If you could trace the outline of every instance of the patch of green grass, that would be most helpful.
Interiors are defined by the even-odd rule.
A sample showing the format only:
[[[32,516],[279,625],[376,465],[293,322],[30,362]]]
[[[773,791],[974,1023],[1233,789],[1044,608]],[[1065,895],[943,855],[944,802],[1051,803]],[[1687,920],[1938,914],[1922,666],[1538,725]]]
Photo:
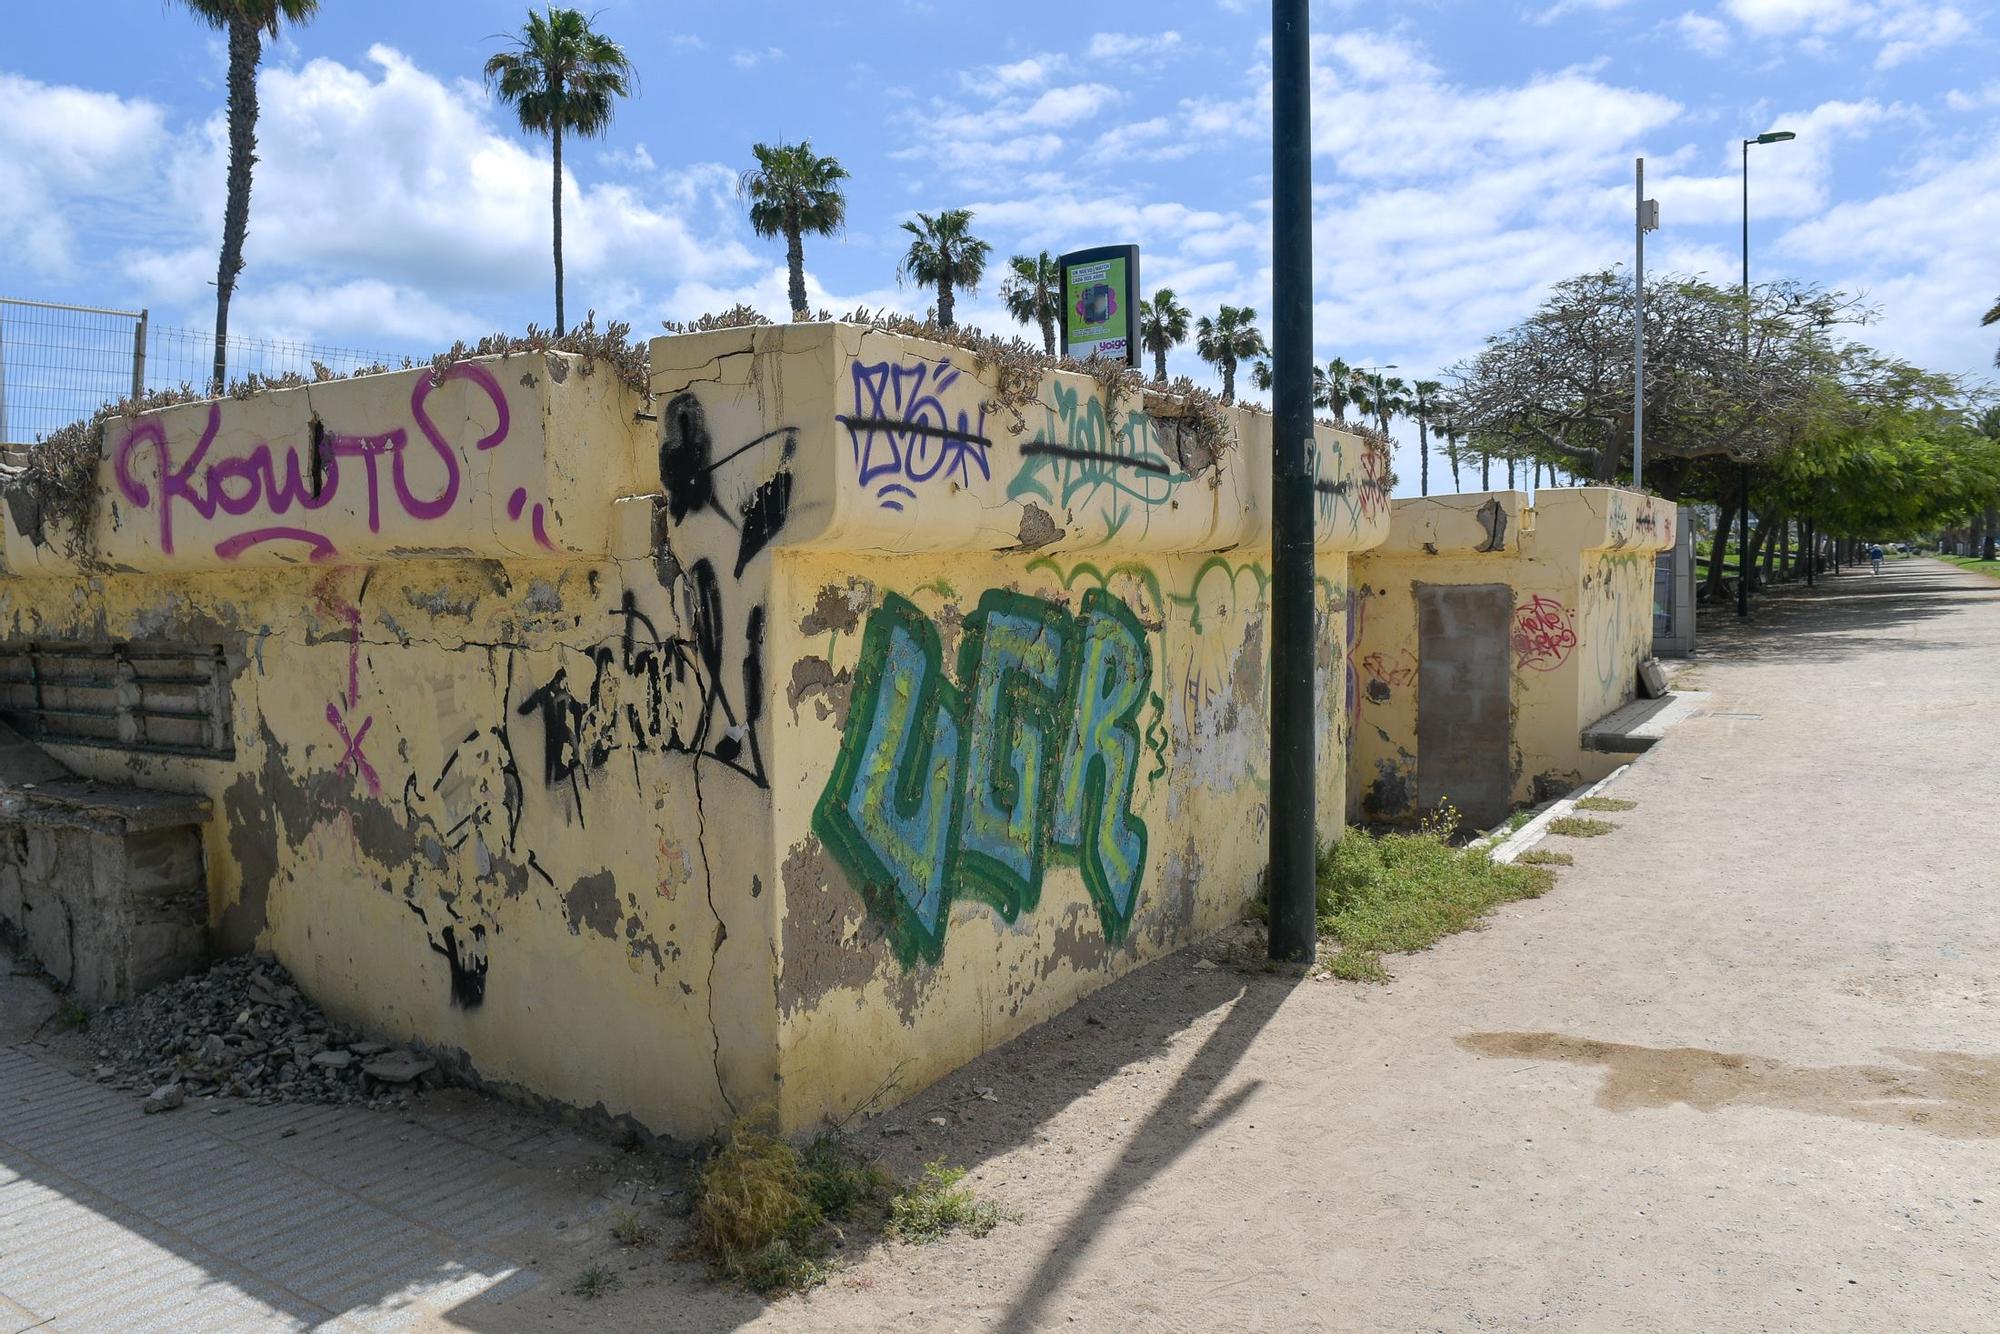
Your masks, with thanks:
[[[1618,826],[1608,821],[1576,816],[1565,816],[1552,821],[1548,827],[1550,833],[1569,837],[1586,838],[1598,837],[1614,831]]]
[[[1623,812],[1635,809],[1639,803],[1634,800],[1592,796],[1580,799],[1575,804],[1575,809],[1592,812]]]
[[[1381,955],[1424,949],[1444,936],[1468,929],[1497,904],[1542,895],[1553,883],[1553,873],[1536,867],[1494,863],[1483,849],[1452,847],[1455,817],[1448,813],[1412,834],[1390,834],[1377,838],[1355,831],[1322,852],[1318,869],[1317,911],[1319,932],[1335,949],[1328,967],[1334,975],[1351,980],[1386,981]]]
[[[1574,858],[1571,854],[1540,849],[1530,849],[1515,858],[1516,863],[1534,866],[1574,866]]]
[[[902,1241],[919,1244],[935,1242],[954,1230],[964,1230],[974,1237],[985,1237],[1003,1219],[997,1207],[978,1200],[971,1188],[963,1184],[967,1170],[935,1161],[926,1165],[920,1178],[890,1199],[888,1232]]]
[[[623,1208],[616,1212],[610,1231],[612,1236],[620,1245],[628,1247],[640,1247],[652,1244],[659,1236],[659,1229],[644,1222],[636,1210]]]
[[[593,1264],[582,1272],[570,1289],[571,1293],[587,1300],[595,1300],[616,1291],[622,1287],[622,1280],[617,1274],[600,1264]]]
[[[65,998],[53,1017],[57,1031],[84,1031],[88,1029],[90,1018],[89,1013],[73,999]]]
[[[893,1178],[837,1134],[823,1134],[800,1151],[784,1140],[748,1122],[739,1122],[698,1175],[690,1248],[717,1273],[765,1295],[807,1290],[825,1282],[832,1271],[831,1253],[841,1238],[841,1223],[879,1223],[892,1205]]]
[[[2000,560],[1988,562],[1975,557],[1945,556],[1942,559],[1961,568],[1984,574],[1996,578],[2000,578]]]

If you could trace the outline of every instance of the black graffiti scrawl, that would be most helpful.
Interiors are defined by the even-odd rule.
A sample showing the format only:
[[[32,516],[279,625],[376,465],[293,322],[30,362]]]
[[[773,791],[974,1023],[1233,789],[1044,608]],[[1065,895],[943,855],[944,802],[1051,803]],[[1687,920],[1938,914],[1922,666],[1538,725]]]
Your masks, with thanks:
[[[713,512],[739,531],[739,540],[733,575],[740,578],[745,568],[781,531],[790,513],[794,479],[790,466],[797,448],[797,428],[782,427],[762,434],[717,459],[703,406],[692,393],[682,392],[669,402],[662,416],[662,440],[659,457],[660,478],[674,525],[701,511]],[[743,495],[730,506],[717,491],[717,471],[775,441],[781,441],[778,459],[769,476],[748,485]]]
[[[760,604],[745,614],[745,652],[740,664],[726,661],[723,587],[711,561],[697,560],[679,584],[687,633],[664,633],[627,590],[612,613],[622,623],[617,645],[599,645],[585,652],[591,670],[587,683],[562,667],[523,700],[517,711],[522,717],[539,717],[543,730],[545,784],[570,787],[580,819],[583,793],[619,752],[631,753],[636,780],[639,752],[660,751],[713,759],[763,787],[767,784],[757,733],[764,677],[762,661],[765,614]],[[732,676],[741,684],[741,710],[728,684]]]

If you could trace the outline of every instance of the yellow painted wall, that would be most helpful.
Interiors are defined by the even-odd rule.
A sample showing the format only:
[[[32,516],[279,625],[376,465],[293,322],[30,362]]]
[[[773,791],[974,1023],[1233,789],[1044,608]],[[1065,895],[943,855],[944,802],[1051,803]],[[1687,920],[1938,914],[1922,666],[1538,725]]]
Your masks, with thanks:
[[[654,340],[652,403],[571,356],[518,356],[163,410],[107,434],[95,563],[85,569],[18,504],[7,505],[0,609],[10,642],[166,642],[221,647],[231,668],[235,755],[224,759],[64,745],[65,761],[104,778],[209,795],[217,814],[204,836],[214,927],[224,948],[271,948],[334,1013],[436,1049],[491,1082],[672,1133],[699,1133],[768,1102],[791,1128],[852,1105],[900,1066],[905,1094],[1132,967],[1228,919],[1254,891],[1265,862],[1269,418],[1233,411],[1219,452],[1201,446],[1162,403],[1107,403],[1087,376],[1045,376],[1034,401],[1008,409],[968,353],[842,325],[805,324]],[[1320,502],[1320,814],[1331,834],[1346,802],[1347,560],[1388,532],[1385,458],[1327,430],[1315,443]]]
[[[1676,507],[1655,498],[1610,488],[1548,489],[1538,492],[1534,506],[1518,491],[1395,500],[1388,539],[1355,559],[1351,579],[1357,591],[1352,656],[1356,710],[1348,803],[1352,819],[1411,822],[1422,813],[1417,797],[1419,675],[1415,584],[1504,584],[1511,590],[1514,611],[1510,631],[1513,800],[1520,804],[1611,772],[1619,758],[1582,749],[1581,730],[1637,696],[1637,664],[1651,654],[1653,558],[1672,544]],[[1495,516],[1502,537],[1494,544]]]
[[[1137,401],[1108,405],[1088,378],[1053,375],[1019,417],[991,402],[991,387],[965,352],[843,327],[809,326],[654,343],[654,392],[668,441],[686,442],[696,405],[727,509],[784,473],[789,501],[770,593],[774,831],[781,894],[777,988],[782,1121],[796,1127],[854,1107],[895,1071],[908,1093],[1135,966],[1232,919],[1256,889],[1267,857],[1269,418],[1232,412],[1235,441],[1211,461]],[[1316,443],[1320,531],[1319,783],[1322,830],[1337,834],[1344,802],[1346,554],[1380,540],[1387,528],[1386,459],[1329,430]]]

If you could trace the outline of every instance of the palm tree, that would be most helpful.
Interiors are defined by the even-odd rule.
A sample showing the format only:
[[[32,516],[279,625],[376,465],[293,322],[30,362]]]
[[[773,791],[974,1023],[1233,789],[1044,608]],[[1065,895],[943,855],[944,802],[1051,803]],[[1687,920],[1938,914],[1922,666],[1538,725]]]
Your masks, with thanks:
[[[1223,381],[1222,403],[1234,403],[1235,374],[1239,361],[1271,355],[1261,333],[1255,326],[1256,312],[1251,307],[1236,307],[1224,304],[1213,319],[1201,316],[1196,325],[1197,354],[1203,359],[1219,367]]]
[[[850,176],[836,158],[815,156],[808,139],[796,145],[752,145],[759,166],[741,173],[738,196],[750,199],[749,217],[754,231],[765,238],[783,236],[787,244],[790,301],[794,322],[808,318],[802,243],[803,235],[829,236],[844,227],[846,200],[839,184]]]
[[[1990,326],[2000,322],[2000,300],[1996,300],[1995,304],[1986,312],[1982,319],[1982,327]],[[2000,351],[1996,351],[1995,358],[1995,365],[2000,367]]]
[[[1054,258],[1045,250],[1033,257],[1018,254],[1009,260],[1010,275],[1002,283],[1000,293],[1011,317],[1020,323],[1038,326],[1043,336],[1046,354],[1053,355],[1056,351],[1056,319],[1061,310],[1060,269]]]
[[[899,282],[907,278],[922,286],[935,286],[938,292],[937,321],[941,328],[953,328],[955,290],[975,291],[983,276],[991,246],[970,234],[971,210],[947,209],[934,216],[919,212],[914,221],[905,221],[901,226],[915,237],[898,268]]]
[[[1315,405],[1332,410],[1337,424],[1345,426],[1345,408],[1358,402],[1356,391],[1360,384],[1360,378],[1356,370],[1338,356],[1330,360],[1324,368],[1314,366]]]
[[[1432,380],[1419,380],[1414,383],[1407,411],[1419,427],[1420,441],[1420,495],[1428,496],[1428,429],[1440,416],[1439,396],[1443,388],[1442,383]]]
[[[609,127],[616,98],[629,95],[634,79],[633,67],[620,46],[591,28],[589,19],[577,10],[550,7],[541,15],[530,9],[526,24],[512,50],[492,55],[484,65],[484,76],[503,101],[515,106],[522,130],[551,136],[553,151],[552,197],[555,288],[555,333],[565,331],[562,238],[563,135],[566,129],[582,137],[596,137]]]
[[[275,40],[283,19],[299,25],[315,17],[319,0],[181,0],[195,17],[225,34],[228,48],[227,101],[229,152],[223,234],[216,281],[217,297],[212,374],[213,393],[219,396],[225,389],[228,315],[235,282],[244,266],[242,255],[246,234],[256,145],[255,130],[259,112],[256,79],[265,33]]]
[[[1170,288],[1159,288],[1150,301],[1142,301],[1140,307],[1141,345],[1155,357],[1156,380],[1163,382],[1167,379],[1166,358],[1169,351],[1187,340],[1192,312],[1178,302],[1176,293]]]
[[[1377,371],[1367,376],[1361,393],[1357,398],[1357,404],[1375,415],[1382,433],[1387,436],[1392,416],[1407,414],[1411,405],[1405,392],[1408,387],[1402,377],[1385,377]]]

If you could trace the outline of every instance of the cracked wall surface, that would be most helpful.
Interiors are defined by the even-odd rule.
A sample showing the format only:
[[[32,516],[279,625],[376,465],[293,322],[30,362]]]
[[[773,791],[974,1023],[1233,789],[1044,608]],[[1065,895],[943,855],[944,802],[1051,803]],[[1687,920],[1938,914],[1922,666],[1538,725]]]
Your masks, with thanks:
[[[1519,491],[1396,500],[1387,540],[1354,560],[1355,599],[1350,652],[1355,772],[1376,775],[1372,783],[1349,787],[1351,818],[1394,824],[1413,823],[1436,802],[1422,790],[1419,735],[1421,655],[1414,586],[1504,584],[1512,591],[1513,615],[1507,628],[1511,719],[1506,783],[1515,804],[1537,801],[1611,772],[1617,758],[1582,748],[1582,730],[1637,696],[1637,664],[1651,654],[1653,558],[1671,546],[1678,511],[1668,502],[1611,487],[1540,490],[1532,507]]]

